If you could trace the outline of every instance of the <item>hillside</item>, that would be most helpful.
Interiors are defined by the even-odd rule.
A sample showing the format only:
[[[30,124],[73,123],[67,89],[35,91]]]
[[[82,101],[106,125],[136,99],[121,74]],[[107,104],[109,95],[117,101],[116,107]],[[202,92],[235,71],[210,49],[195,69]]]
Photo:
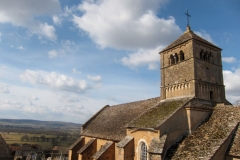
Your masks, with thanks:
[[[40,121],[36,120],[18,119],[0,119],[0,132],[12,132],[31,133],[36,133],[47,134],[51,133],[52,134],[67,133],[78,134],[80,130],[81,124],[67,122],[53,121]]]

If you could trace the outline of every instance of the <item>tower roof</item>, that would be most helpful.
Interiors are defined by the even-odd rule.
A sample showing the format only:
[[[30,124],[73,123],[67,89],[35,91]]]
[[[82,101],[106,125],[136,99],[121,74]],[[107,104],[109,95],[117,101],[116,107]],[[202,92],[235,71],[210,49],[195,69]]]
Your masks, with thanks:
[[[176,40],[168,46],[161,51],[160,53],[164,52],[172,48],[174,48],[174,47],[184,43],[190,40],[194,40],[193,39],[201,42],[216,48],[221,50],[222,49],[204,39],[194,33],[190,28],[190,26],[188,26],[186,30],[182,36],[181,36]]]

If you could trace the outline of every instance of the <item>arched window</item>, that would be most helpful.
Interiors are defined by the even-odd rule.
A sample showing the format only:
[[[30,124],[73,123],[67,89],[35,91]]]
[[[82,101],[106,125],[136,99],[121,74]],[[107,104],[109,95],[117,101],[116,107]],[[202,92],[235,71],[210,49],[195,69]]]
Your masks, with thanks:
[[[207,53],[207,50],[204,54],[204,60],[207,60],[208,51]]]
[[[209,54],[209,59],[208,60],[209,62],[213,62],[213,57],[211,51]]]
[[[180,51],[180,61],[183,61],[184,59],[184,55],[183,51]]]
[[[140,158],[140,160],[147,160],[147,147],[145,143],[143,141],[141,144]]]
[[[179,61],[178,54],[176,52],[174,56],[175,60],[175,64],[176,63]]]
[[[204,59],[204,55],[203,50],[201,50],[200,55],[200,59]]]
[[[175,63],[173,55],[170,55],[170,64],[174,64]]]

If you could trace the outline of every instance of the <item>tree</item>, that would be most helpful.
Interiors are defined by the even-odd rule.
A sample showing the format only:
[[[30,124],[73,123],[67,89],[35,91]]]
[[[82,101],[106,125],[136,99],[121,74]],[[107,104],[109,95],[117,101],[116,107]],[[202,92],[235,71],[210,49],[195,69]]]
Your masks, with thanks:
[[[43,136],[42,134],[40,138],[42,142],[45,142],[46,138],[44,135]]]

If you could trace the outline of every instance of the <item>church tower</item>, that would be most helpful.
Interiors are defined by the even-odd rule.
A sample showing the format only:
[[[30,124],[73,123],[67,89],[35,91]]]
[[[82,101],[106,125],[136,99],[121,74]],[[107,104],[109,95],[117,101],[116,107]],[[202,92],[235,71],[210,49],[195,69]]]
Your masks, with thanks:
[[[161,72],[161,100],[182,97],[195,97],[201,99],[208,100],[216,102],[225,102],[225,88],[223,82],[222,66],[221,53],[221,49],[213,44],[196,35],[190,28],[189,25],[184,33],[184,34],[175,41],[160,52]]]

